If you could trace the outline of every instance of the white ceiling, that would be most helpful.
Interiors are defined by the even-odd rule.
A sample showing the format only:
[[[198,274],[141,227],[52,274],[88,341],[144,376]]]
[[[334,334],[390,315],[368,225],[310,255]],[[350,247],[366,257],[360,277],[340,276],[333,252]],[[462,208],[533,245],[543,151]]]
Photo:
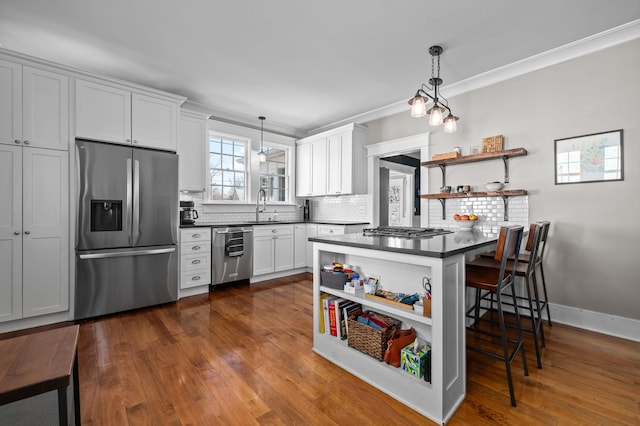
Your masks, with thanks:
[[[445,49],[441,59],[441,75],[445,97],[447,85],[481,74],[630,22],[640,19],[640,0],[539,0],[535,1],[489,0],[434,1],[430,0],[330,0],[316,1],[292,0],[0,0],[0,44],[5,48],[62,64],[184,95],[217,116],[242,121],[259,126],[258,115],[266,115],[265,128],[287,128],[298,134],[409,99],[432,72],[428,46],[439,44]]]

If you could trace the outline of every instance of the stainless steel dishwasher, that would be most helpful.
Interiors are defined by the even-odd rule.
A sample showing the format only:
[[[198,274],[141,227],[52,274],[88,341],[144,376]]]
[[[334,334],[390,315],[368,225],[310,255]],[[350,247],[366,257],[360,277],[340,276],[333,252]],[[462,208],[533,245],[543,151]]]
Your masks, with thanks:
[[[249,279],[252,275],[253,259],[253,228],[245,226],[232,226],[223,228],[213,228],[212,249],[211,253],[212,275],[212,286],[225,283]]]

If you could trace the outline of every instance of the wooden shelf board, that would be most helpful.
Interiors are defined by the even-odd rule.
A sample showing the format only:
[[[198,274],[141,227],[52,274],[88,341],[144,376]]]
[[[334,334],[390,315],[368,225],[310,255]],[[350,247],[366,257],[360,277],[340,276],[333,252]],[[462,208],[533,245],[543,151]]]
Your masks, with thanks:
[[[423,162],[422,161],[421,166],[429,168],[437,167],[443,165],[447,166],[448,165],[461,164],[496,159],[507,157],[513,157],[527,155],[527,150],[524,148],[515,148],[513,149],[505,150],[496,152],[476,154],[465,156],[463,156],[456,158],[435,160]]]
[[[428,199],[437,199],[460,198],[494,197],[511,196],[520,196],[528,194],[527,190],[514,189],[514,190],[487,191],[483,192],[455,193],[422,194],[419,198]]]

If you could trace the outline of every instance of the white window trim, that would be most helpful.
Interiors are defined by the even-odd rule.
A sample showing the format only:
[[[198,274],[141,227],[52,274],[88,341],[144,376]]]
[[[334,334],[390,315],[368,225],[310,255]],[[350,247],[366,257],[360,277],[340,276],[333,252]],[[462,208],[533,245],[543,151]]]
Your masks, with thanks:
[[[260,150],[260,130],[214,120],[210,119],[207,124],[207,132],[211,132],[217,134],[248,141],[248,151],[247,155],[249,170],[248,168],[246,189],[247,193],[247,201],[220,200],[207,200],[203,201],[203,205],[251,206],[255,206],[256,202],[256,195],[259,188],[259,159],[257,154]],[[267,205],[286,206],[297,206],[295,195],[295,138],[269,133],[265,130],[264,135],[264,145],[287,150],[287,165],[289,172],[289,185],[288,202],[267,202]],[[208,158],[207,160],[207,178],[209,175]],[[209,151],[208,142],[207,138],[207,156]],[[209,193],[207,192],[206,198],[209,198]]]
[[[202,204],[219,204],[240,205],[249,204],[250,194],[250,183],[251,175],[250,170],[246,167],[250,167],[252,150],[251,149],[251,139],[244,136],[224,132],[220,132],[212,129],[207,129],[207,169],[206,167],[207,175],[207,182],[206,199]],[[210,170],[209,164],[210,164],[209,156],[210,152],[209,142],[209,138],[212,134],[224,138],[246,142],[245,158],[247,163],[245,166],[245,186],[246,200],[210,200],[211,193]]]
[[[264,141],[263,145],[266,147],[270,147],[283,150],[285,151],[285,160],[288,180],[287,197],[287,201],[267,201],[267,204],[280,205],[295,205],[295,194],[291,187],[295,187],[295,173],[294,169],[295,165],[293,159],[295,156],[295,146],[286,145],[280,143]],[[260,183],[260,171],[258,167],[258,190]],[[260,148],[258,145],[258,151]]]

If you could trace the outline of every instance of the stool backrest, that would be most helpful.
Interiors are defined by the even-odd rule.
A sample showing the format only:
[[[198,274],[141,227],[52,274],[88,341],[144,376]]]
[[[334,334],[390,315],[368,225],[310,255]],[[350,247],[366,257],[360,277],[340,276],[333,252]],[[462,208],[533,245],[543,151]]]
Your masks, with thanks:
[[[504,287],[513,282],[513,278],[516,274],[517,258],[519,254],[523,233],[523,226],[511,226],[509,227],[501,227],[498,239],[495,257],[495,260],[500,261],[500,268],[498,286]],[[507,271],[508,260],[510,257],[515,259],[512,263],[512,271]]]
[[[539,265],[542,261],[542,258],[546,247],[546,243],[548,235],[550,225],[550,221],[540,221],[536,223],[541,226],[540,237],[538,249],[536,256],[537,257],[531,256],[531,259],[536,259],[535,263]]]
[[[543,231],[543,225],[539,222],[530,225],[526,247],[526,248],[530,253],[530,260],[527,264],[527,274],[531,275],[540,261],[540,252],[539,252],[541,244]]]

